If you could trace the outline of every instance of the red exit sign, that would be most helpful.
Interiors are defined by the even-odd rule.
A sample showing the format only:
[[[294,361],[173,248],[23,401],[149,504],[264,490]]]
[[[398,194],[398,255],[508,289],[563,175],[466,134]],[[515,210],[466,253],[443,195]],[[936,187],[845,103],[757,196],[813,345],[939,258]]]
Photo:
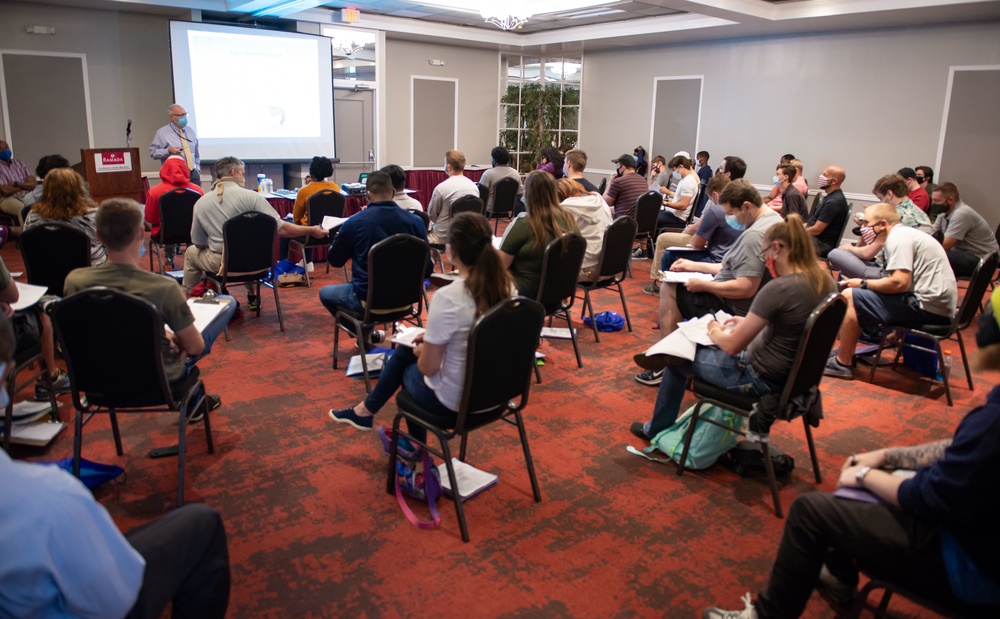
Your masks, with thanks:
[[[345,23],[356,23],[360,21],[361,14],[359,9],[353,8],[342,8],[341,11],[341,21]]]

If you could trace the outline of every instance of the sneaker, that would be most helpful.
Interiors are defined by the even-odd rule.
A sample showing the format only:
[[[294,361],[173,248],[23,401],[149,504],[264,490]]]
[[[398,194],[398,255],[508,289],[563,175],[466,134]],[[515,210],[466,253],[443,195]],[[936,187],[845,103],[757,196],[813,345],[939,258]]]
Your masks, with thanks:
[[[843,366],[837,359],[835,356],[831,356],[828,360],[824,369],[824,375],[849,380],[853,380],[854,377],[852,368]]]
[[[247,307],[248,311],[258,311],[260,308],[260,301],[257,295],[248,294],[247,299],[248,299],[248,303]]]
[[[636,247],[632,252],[632,259],[647,259],[647,254],[646,250],[642,247]]]
[[[171,271],[175,270],[173,258],[165,258],[164,261],[164,270],[167,271]]]
[[[651,437],[645,432],[644,425],[642,422],[633,422],[630,427],[630,431],[636,436],[646,441],[650,441]]]
[[[305,267],[306,271],[309,273],[313,273],[315,269],[315,266],[313,262],[308,262]]]
[[[62,370],[57,370],[55,374],[51,376],[52,385],[55,395],[61,395],[70,392],[70,381],[68,375]],[[35,383],[35,399],[40,401],[49,399],[50,390],[41,376]]]
[[[732,610],[728,611],[717,607],[706,608],[703,612],[703,619],[757,619],[758,616],[752,602],[751,594],[748,592],[740,599],[745,603],[745,608],[741,610]]]
[[[659,297],[659,288],[656,283],[651,281],[647,285],[643,287],[642,292],[645,294],[656,297]]]
[[[356,415],[353,408],[331,409],[328,414],[331,419],[337,422],[348,424],[359,430],[371,430],[373,426],[373,416],[366,416],[364,417]]]
[[[204,408],[207,405],[209,411],[213,411],[221,407],[221,397],[217,395],[209,394],[205,396],[205,399],[203,405],[199,407],[188,415],[188,423],[196,423],[202,421],[204,418]]]
[[[376,344],[383,343],[386,339],[386,331],[382,330],[373,330],[369,337],[369,342],[372,344]]]
[[[640,383],[645,385],[656,386],[662,382],[663,375],[665,370],[661,369],[659,370],[647,370],[636,375],[635,380]]]

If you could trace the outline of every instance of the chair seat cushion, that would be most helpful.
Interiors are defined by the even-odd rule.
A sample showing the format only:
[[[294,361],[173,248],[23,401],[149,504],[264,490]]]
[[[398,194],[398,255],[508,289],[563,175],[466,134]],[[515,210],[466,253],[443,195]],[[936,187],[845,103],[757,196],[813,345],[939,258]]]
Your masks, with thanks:
[[[733,407],[733,412],[748,414],[754,404],[759,398],[748,396],[696,379],[694,380],[693,391],[696,396],[704,397],[713,399]]]
[[[948,337],[951,333],[951,323],[946,325],[922,325],[918,330],[928,334],[940,337]]]
[[[397,406],[402,410],[430,424],[442,429],[453,429],[457,421],[458,413],[450,412],[442,415],[425,409],[405,390],[400,390],[396,397]],[[495,409],[468,415],[466,419],[465,430],[472,430],[492,422],[502,416],[507,410],[507,406],[502,406]]]

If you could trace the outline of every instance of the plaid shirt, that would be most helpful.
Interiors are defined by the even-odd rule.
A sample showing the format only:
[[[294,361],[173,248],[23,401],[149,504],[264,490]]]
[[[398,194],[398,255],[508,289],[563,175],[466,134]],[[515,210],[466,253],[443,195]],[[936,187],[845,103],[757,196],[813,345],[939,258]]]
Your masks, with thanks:
[[[26,165],[21,160],[12,159],[8,161],[0,161],[0,185],[12,185],[23,181],[31,177],[32,173]],[[11,195],[18,198],[22,197],[28,192],[25,190],[21,190]]]

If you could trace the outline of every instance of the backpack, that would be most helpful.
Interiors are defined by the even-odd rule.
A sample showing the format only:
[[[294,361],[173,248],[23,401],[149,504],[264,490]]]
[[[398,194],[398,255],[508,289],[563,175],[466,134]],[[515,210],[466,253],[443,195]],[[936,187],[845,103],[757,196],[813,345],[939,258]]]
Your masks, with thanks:
[[[426,450],[419,446],[415,446],[405,437],[400,436],[397,442],[397,456],[395,482],[395,493],[401,509],[409,521],[421,529],[429,529],[437,527],[441,523],[436,501],[443,495],[438,472]],[[432,519],[425,521],[416,516],[404,500],[404,494],[418,500],[427,502]],[[385,428],[381,426],[376,430],[387,455],[390,450],[390,437]]]
[[[760,444],[752,441],[741,441],[721,458],[722,464],[742,477],[750,476],[755,471],[766,471],[763,459],[763,454]],[[789,474],[794,468],[794,459],[769,443],[769,451],[775,475]]]
[[[693,470],[707,469],[737,444],[738,433],[743,423],[743,417],[732,412],[713,405],[701,407],[700,418],[713,420],[725,424],[725,429],[710,423],[699,422],[696,427],[685,463],[685,468]],[[650,460],[663,463],[679,462],[683,450],[684,440],[693,416],[694,407],[691,407],[670,426],[653,437],[650,445],[641,452],[631,447],[626,448],[631,453],[645,457]],[[647,455],[657,450],[669,456],[670,460],[655,458]]]

